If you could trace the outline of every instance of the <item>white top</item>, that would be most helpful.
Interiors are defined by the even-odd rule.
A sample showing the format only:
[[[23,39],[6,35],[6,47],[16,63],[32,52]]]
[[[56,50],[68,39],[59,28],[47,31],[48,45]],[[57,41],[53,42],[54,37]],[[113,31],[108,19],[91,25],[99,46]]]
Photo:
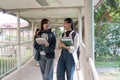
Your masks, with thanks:
[[[46,54],[44,51],[40,51],[41,56],[42,55],[46,55]]]
[[[74,38],[73,44],[74,45],[70,46],[70,48],[69,52],[72,53],[74,60],[76,64],[78,63],[77,52],[79,45],[79,41],[80,43],[79,38],[79,34],[77,32]],[[75,31],[71,31],[69,35],[70,38],[72,38],[72,33]],[[66,34],[63,35],[66,36]]]

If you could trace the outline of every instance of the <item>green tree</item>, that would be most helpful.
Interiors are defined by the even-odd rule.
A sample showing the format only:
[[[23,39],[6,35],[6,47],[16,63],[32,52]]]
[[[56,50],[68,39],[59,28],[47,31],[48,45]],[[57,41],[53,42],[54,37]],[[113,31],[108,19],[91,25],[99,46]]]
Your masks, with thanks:
[[[120,47],[120,0],[104,0],[103,4],[97,9],[95,11],[95,49],[96,55],[100,56],[105,57],[108,55],[114,54],[118,54],[117,49],[119,49]],[[115,49],[112,49],[113,48]]]

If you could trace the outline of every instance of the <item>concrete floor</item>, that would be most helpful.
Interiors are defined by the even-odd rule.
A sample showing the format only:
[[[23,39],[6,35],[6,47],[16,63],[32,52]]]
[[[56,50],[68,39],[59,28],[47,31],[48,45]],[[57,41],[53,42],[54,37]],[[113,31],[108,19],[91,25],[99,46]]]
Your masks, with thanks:
[[[18,70],[17,70],[6,76],[1,80],[42,80],[41,72],[39,68],[39,66],[37,66],[33,58],[31,58],[27,63]],[[74,80],[83,80],[81,75],[81,71],[80,70],[76,70],[74,76]],[[56,56],[54,64],[54,79],[52,80],[56,80],[56,73],[57,61],[59,57],[59,54],[56,54]],[[59,51],[56,52],[59,53]]]

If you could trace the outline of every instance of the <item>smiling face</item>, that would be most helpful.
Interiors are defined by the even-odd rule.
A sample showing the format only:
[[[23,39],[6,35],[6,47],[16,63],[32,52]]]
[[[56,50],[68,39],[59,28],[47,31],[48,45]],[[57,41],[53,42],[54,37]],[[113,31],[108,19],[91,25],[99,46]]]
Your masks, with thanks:
[[[45,30],[49,29],[50,25],[50,24],[49,20],[47,23],[43,24],[43,29]]]
[[[41,22],[41,30],[45,30],[49,29],[50,25],[50,21],[49,20],[45,18],[45,20],[44,18]]]
[[[69,30],[71,30],[71,24],[66,21],[64,21],[64,29],[68,31]]]

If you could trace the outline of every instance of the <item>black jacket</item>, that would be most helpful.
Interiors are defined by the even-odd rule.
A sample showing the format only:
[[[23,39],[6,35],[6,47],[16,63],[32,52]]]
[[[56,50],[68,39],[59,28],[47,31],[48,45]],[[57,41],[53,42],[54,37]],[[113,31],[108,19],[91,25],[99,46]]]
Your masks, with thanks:
[[[34,40],[34,47],[38,53],[38,57],[39,56],[39,52],[42,51],[44,51],[46,53],[46,57],[49,58],[54,58],[55,56],[55,50],[54,52],[56,45],[56,38],[54,34],[54,33],[49,30],[45,30],[47,31],[41,31],[39,34],[39,36],[40,38],[43,33],[48,34],[48,39],[47,40],[49,44],[49,45],[50,46],[46,47],[43,45],[36,44],[38,43]],[[35,37],[34,39],[36,39]]]

